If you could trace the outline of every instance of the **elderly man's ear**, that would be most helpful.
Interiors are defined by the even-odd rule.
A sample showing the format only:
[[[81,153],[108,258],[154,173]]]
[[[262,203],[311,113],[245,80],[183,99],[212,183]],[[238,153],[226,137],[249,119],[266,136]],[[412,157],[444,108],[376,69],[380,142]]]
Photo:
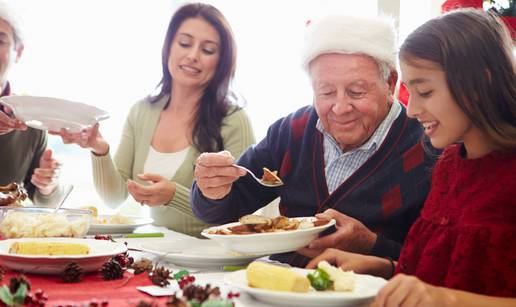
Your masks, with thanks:
[[[388,82],[389,86],[389,88],[391,95],[394,95],[397,82],[398,78],[398,74],[397,71],[392,71],[387,82]]]
[[[22,43],[18,43],[18,44],[15,48],[16,55],[15,62],[16,63],[18,63],[23,53],[24,49],[24,44]]]

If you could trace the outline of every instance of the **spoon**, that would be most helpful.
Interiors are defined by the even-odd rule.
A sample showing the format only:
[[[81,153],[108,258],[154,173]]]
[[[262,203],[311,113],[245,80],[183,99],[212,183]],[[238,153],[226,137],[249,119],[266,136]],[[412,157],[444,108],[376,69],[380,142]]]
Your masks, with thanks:
[[[58,211],[61,207],[70,194],[70,193],[73,189],[73,184],[69,184],[71,185],[68,185],[65,192],[63,197],[59,203],[55,208],[53,212],[53,213],[57,213]]]
[[[283,185],[283,182],[279,182],[275,183],[264,182],[262,179],[257,177],[253,172],[246,168],[240,165],[234,164],[232,165],[243,170],[244,170],[249,174],[259,183],[264,186],[269,187],[278,187]]]

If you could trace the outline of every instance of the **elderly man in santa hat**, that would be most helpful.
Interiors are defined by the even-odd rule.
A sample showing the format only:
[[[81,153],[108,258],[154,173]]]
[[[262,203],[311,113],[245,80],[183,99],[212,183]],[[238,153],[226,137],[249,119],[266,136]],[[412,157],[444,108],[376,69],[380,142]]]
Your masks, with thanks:
[[[277,121],[269,129],[266,137],[256,145],[248,149],[236,163],[260,175],[264,166],[278,172],[285,185],[274,188],[261,186],[244,171],[234,166],[235,160],[226,152],[202,154],[197,161],[191,198],[193,213],[206,223],[222,223],[231,222],[264,206],[276,197],[280,197],[279,209],[282,215],[291,217],[316,215],[337,220],[335,231],[311,242],[309,246],[298,252],[274,255],[273,259],[304,267],[309,259],[329,247],[355,252],[397,259],[403,241],[410,227],[419,213],[430,187],[430,169],[436,158],[422,147],[422,130],[417,121],[406,116],[404,108],[393,96],[397,79],[396,64],[396,38],[392,21],[382,17],[372,18],[331,15],[312,22],[307,26],[302,56],[304,68],[310,77],[313,89],[313,105],[304,107]]]

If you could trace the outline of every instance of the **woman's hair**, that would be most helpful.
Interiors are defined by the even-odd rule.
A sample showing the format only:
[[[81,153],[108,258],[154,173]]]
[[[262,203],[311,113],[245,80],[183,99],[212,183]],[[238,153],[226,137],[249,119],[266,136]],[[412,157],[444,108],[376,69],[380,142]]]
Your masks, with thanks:
[[[438,64],[444,70],[448,86],[455,101],[469,119],[499,147],[506,150],[516,150],[516,79],[515,74],[516,64],[513,52],[513,44],[508,31],[504,25],[496,16],[479,10],[469,9],[461,9],[446,14],[428,21],[409,35],[400,48],[400,60],[409,63],[418,59],[428,60]]]
[[[209,4],[197,3],[190,3],[179,8],[172,17],[168,27],[162,50],[162,68],[163,76],[157,87],[158,91],[157,95],[150,97],[150,102],[154,103],[171,92],[172,86],[172,77],[169,71],[168,62],[172,42],[180,26],[188,18],[202,18],[215,28],[220,38],[220,57],[214,75],[207,85],[202,96],[195,116],[192,137],[194,146],[201,152],[219,151],[223,149],[223,142],[220,130],[223,119],[229,111],[231,100],[235,97],[229,87],[235,72],[236,60],[236,46],[232,31],[227,21],[220,11]]]

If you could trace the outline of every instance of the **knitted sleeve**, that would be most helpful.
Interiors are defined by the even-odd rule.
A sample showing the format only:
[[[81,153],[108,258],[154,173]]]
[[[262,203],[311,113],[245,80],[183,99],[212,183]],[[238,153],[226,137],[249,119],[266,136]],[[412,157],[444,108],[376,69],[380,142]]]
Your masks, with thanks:
[[[135,132],[138,113],[139,108],[137,103],[131,110],[125,122],[119,146],[113,160],[109,153],[103,156],[98,156],[92,153],[91,155],[92,159],[93,173],[94,183],[97,191],[103,200],[108,206],[115,207],[127,199],[128,193],[126,185],[126,180],[132,177],[132,166],[134,162],[135,150]]]
[[[195,215],[200,219],[207,223],[225,223],[237,220],[240,216],[254,212],[278,197],[279,193],[278,188],[270,188],[264,187],[257,183],[249,174],[240,178],[233,184],[231,192],[224,198],[219,200],[212,200],[204,197],[194,181],[191,195],[192,209]],[[277,170],[280,164],[280,160],[283,155],[280,148],[276,145],[282,143],[287,143],[290,132],[290,116],[279,120],[270,127],[265,138],[256,145],[247,149],[237,162],[238,164],[246,167],[259,176],[263,173],[262,167],[266,167],[272,170]]]

